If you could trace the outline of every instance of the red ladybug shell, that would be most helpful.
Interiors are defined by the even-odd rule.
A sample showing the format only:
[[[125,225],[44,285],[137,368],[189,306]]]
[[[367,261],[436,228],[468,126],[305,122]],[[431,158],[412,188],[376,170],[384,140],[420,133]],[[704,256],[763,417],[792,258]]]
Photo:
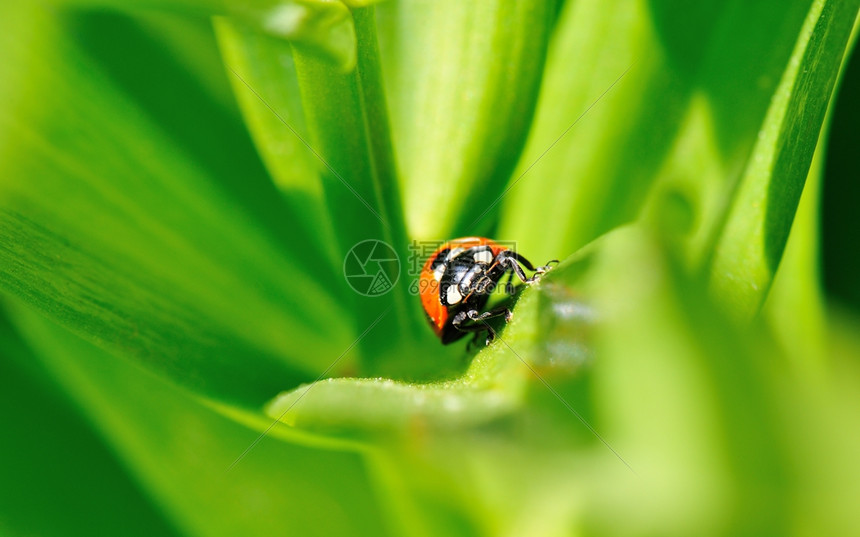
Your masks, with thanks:
[[[510,249],[487,238],[479,237],[466,237],[445,242],[430,256],[424,265],[420,276],[419,285],[421,302],[436,335],[441,338],[449,318],[448,307],[442,304],[440,297],[440,285],[441,275],[434,274],[432,267],[440,252],[449,249],[453,250],[458,249],[465,250],[478,246],[490,246],[494,259],[500,252]]]

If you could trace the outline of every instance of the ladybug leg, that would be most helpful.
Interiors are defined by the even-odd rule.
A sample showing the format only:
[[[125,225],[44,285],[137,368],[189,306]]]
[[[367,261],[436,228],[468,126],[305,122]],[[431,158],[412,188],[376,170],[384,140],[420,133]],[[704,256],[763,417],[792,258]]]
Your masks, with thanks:
[[[496,334],[495,330],[484,321],[489,319],[504,316],[506,321],[510,321],[513,315],[510,309],[506,308],[500,308],[482,313],[474,309],[460,312],[452,319],[452,325],[458,330],[465,332],[477,332],[487,331],[487,338],[486,343],[488,344],[495,338]],[[475,322],[473,324],[462,324],[467,320]]]
[[[504,316],[506,322],[510,321],[513,317],[513,312],[506,307],[502,307],[482,313],[480,313],[476,310],[471,310],[466,312],[469,319],[478,322],[497,317]]]
[[[466,321],[481,316],[477,310],[469,310],[457,313],[452,320],[452,326],[456,329],[462,332],[474,332],[474,336],[467,346],[467,350],[471,350],[481,332],[482,332],[488,329],[492,331],[493,330],[483,323],[475,324],[464,324]]]
[[[541,276],[550,270],[556,265],[559,264],[559,260],[554,259],[549,261],[543,266],[539,266],[534,269],[535,273],[529,279],[527,283],[531,283],[540,279]]]
[[[513,314],[511,310],[505,307],[500,308],[479,314],[475,311],[468,312],[470,319],[481,324],[487,331],[487,336],[485,345],[489,345],[496,337],[496,333],[494,329],[488,325],[485,321],[492,318],[504,316],[505,322],[509,322],[512,318]]]
[[[522,283],[530,283],[531,279],[527,277],[520,264],[521,262],[529,271],[536,271],[535,267],[526,259],[513,252],[507,251],[500,253],[497,259],[500,265],[511,271],[511,280],[514,273]]]
[[[514,273],[524,283],[532,283],[538,280],[541,275],[549,271],[553,265],[558,264],[559,260],[551,260],[545,266],[534,267],[529,260],[515,252],[509,251],[504,251],[497,256],[498,262]],[[521,264],[528,270],[535,273],[530,277],[526,277]]]

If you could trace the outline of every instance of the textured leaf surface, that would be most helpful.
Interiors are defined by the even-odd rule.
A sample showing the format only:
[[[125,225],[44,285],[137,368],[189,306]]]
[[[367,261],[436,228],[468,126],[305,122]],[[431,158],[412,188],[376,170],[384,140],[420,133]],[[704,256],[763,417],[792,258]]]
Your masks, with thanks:
[[[209,147],[192,146],[188,139],[203,135],[201,129],[166,131],[147,115],[157,103],[123,91],[116,74],[72,40],[75,19],[67,19],[66,34],[54,19],[32,14],[15,18],[17,31],[4,32],[5,68],[2,114],[0,201],[0,286],[100,345],[131,356],[177,380],[215,396],[250,401],[329,365],[325,354],[335,356],[347,346],[349,329],[338,306],[317,276],[310,277],[298,252],[285,253],[283,238],[267,229],[252,202],[274,190],[259,168],[242,178],[246,201],[231,197],[229,187],[192,155],[218,153],[220,143],[248,143],[240,137],[221,140],[209,137]],[[315,306],[300,317],[285,313],[309,299]],[[283,227],[289,228],[289,219],[280,214]],[[237,155],[248,149],[238,145]],[[26,40],[13,45],[16,36]]]
[[[386,535],[379,511],[375,508],[370,484],[356,454],[301,447],[268,439],[259,443],[229,471],[232,464],[257,439],[259,433],[222,416],[197,399],[127,362],[117,359],[31,313],[17,309],[14,315],[19,329],[58,384],[71,395],[109,445],[124,460],[129,472],[181,533],[195,535],[234,535],[248,532],[259,534],[282,531],[285,527],[296,533],[342,535]]]
[[[48,380],[44,368],[4,318],[0,316],[0,374],[3,380],[3,389],[0,393],[0,414],[4,428],[4,440],[0,446],[0,477],[6,486],[0,488],[0,530],[6,536],[45,535],[88,535],[101,534],[145,536],[154,534],[170,536],[179,535],[149,498],[142,493],[137,483],[126,473],[122,462],[91,429],[85,417],[71,407],[69,399],[57,393],[55,385]],[[105,505],[122,506],[122,509],[104,509]],[[62,446],[62,456],[57,456],[57,446]]]
[[[21,1],[0,7],[0,293],[11,327],[0,321],[4,424],[11,438],[0,449],[0,534],[121,534],[119,512],[142,533],[197,535],[637,535],[856,535],[860,526],[860,464],[857,321],[846,313],[825,322],[816,285],[817,190],[822,162],[820,129],[860,0],[805,0],[778,6],[770,2],[649,0],[517,2],[337,1],[86,0],[54,3],[48,10]],[[442,347],[427,327],[409,285],[422,260],[408,249],[410,240],[474,233],[514,240],[531,261],[568,260],[516,297],[513,318],[489,347],[467,353],[464,342]],[[385,239],[401,254],[402,279],[393,293],[365,300],[349,290],[342,275],[344,251],[366,238]],[[745,321],[767,296],[763,313]]]
[[[478,225],[473,220],[505,186],[530,125],[547,46],[555,20],[555,2],[544,2],[484,0],[470,2],[421,0],[389,3],[380,5],[380,36],[387,85],[390,89],[394,139],[404,186],[404,206],[411,234],[420,239],[446,240],[454,236],[478,234],[491,228],[492,216]]]
[[[519,238],[522,250],[541,259],[568,255],[603,232],[639,215],[654,181],[668,186],[676,203],[656,209],[680,235],[707,235],[749,155],[772,94],[784,70],[810,2],[793,2],[778,10],[765,3],[751,5],[741,2],[622,1],[609,3],[591,0],[565,3],[553,40],[532,132],[514,175],[515,180],[504,200],[499,236]],[[679,211],[681,221],[672,220]]]
[[[355,66],[357,52],[355,31],[348,6],[365,5],[371,4],[378,0],[343,2],[335,0],[132,0],[51,0],[55,4],[77,8],[110,8],[137,14],[149,12],[164,12],[198,16],[227,16],[241,24],[246,25],[280,40],[301,43],[342,70],[347,71]]]
[[[710,270],[714,293],[730,305],[733,313],[745,319],[755,314],[766,296],[782,256],[810,167],[828,106],[860,8],[860,0],[817,0],[810,11],[787,68],[772,102],[759,139],[717,239]]]
[[[856,516],[835,504],[817,502],[816,497],[833,486],[833,498],[849,498],[855,486],[853,479],[832,481],[839,468],[851,468],[849,449],[840,449],[836,458],[823,465],[820,458],[834,442],[857,446],[857,436],[818,422],[851,391],[827,392],[807,386],[801,368],[795,371],[769,343],[735,331],[695,281],[680,276],[682,268],[661,252],[660,240],[649,232],[631,228],[610,233],[525,293],[516,309],[518,316],[492,346],[481,352],[466,377],[446,386],[411,386],[384,380],[335,380],[300,388],[273,401],[268,413],[289,426],[342,438],[370,440],[384,451],[371,459],[395,500],[389,504],[400,516],[434,532],[492,533],[514,528],[524,534],[555,534],[575,528],[600,534],[635,533],[649,527],[669,535],[685,535],[704,528],[713,533],[779,535],[795,525],[856,527]],[[584,365],[579,352],[561,354],[553,344],[578,342],[590,349]],[[801,458],[814,457],[823,472],[817,476]],[[860,408],[851,403],[837,412],[844,417],[857,414]],[[812,438],[799,433],[806,426],[817,431]],[[591,312],[570,318],[573,307]],[[858,380],[856,373],[848,373],[847,386]],[[429,496],[449,501],[422,501]]]

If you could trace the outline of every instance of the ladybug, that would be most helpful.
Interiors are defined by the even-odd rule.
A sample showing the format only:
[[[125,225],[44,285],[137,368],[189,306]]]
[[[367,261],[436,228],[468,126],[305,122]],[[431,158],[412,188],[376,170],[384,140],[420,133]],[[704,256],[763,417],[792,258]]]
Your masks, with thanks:
[[[475,333],[476,339],[481,331],[488,331],[487,344],[495,337],[495,332],[485,321],[489,319],[503,316],[507,322],[513,314],[507,307],[482,312],[496,286],[505,275],[509,275],[506,287],[510,291],[514,273],[523,283],[533,283],[558,260],[552,260],[544,266],[534,267],[530,261],[503,245],[483,237],[466,237],[445,242],[430,256],[423,267],[418,284],[422,304],[432,328],[443,344],[449,344],[462,338],[468,333]],[[527,278],[522,267],[535,273]]]

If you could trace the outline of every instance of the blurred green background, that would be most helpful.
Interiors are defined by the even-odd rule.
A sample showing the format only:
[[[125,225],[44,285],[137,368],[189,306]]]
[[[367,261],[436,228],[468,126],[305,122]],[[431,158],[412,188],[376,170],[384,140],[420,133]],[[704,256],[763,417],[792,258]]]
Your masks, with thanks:
[[[0,445],[0,534],[5,535],[852,535],[859,534],[860,426],[860,240],[857,233],[860,63],[855,53],[858,0],[777,2],[638,0],[321,1],[61,0],[4,2],[0,10],[0,347],[3,439]],[[377,299],[357,297],[342,278],[342,258],[354,243],[367,237],[388,241],[406,260],[409,242],[475,234],[516,241],[520,252],[537,263],[557,256],[563,264],[517,297],[514,319],[494,344],[474,352],[440,345],[427,327],[406,271],[394,291]]]

